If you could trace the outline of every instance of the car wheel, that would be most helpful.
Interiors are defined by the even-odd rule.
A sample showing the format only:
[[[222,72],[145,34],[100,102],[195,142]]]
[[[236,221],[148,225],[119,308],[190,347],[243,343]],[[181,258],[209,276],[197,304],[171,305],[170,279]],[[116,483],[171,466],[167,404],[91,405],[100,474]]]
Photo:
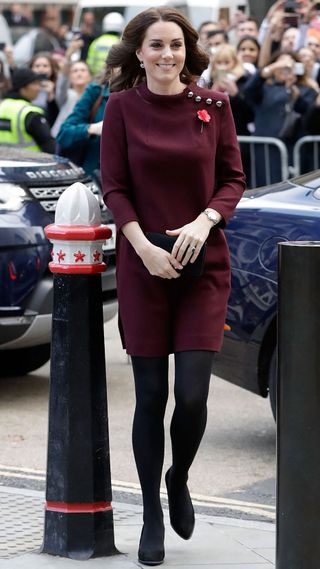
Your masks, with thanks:
[[[270,404],[275,421],[276,420],[276,416],[277,394],[277,349],[275,349],[272,354],[270,361],[269,372],[269,379],[268,383]]]
[[[20,375],[24,375],[37,369],[46,363],[50,357],[50,344],[41,345],[33,347],[14,350],[0,350],[0,376],[2,377],[6,376],[10,377]]]

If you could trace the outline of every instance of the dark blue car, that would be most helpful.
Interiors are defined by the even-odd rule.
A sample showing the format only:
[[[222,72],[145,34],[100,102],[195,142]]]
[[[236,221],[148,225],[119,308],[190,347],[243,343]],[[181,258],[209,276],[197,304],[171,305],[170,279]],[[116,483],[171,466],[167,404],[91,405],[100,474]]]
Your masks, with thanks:
[[[215,360],[214,374],[264,397],[270,396],[271,406],[274,414],[276,403],[277,290],[277,244],[284,241],[309,240],[320,240],[320,170],[268,187],[246,191],[226,229],[226,234],[230,250],[232,270],[232,290],[229,301],[226,323],[230,329],[225,332],[223,350]]]
[[[53,279],[47,265],[50,259],[51,246],[44,234],[44,227],[54,221],[54,214],[58,198],[66,188],[76,181],[80,181],[93,191],[97,198],[102,202],[99,185],[80,168],[63,158],[43,153],[29,152],[10,148],[0,145],[0,375],[4,376],[28,373],[44,364],[50,358],[50,348],[53,292]],[[103,305],[104,321],[110,318],[117,313],[117,301],[115,277],[115,258],[114,241],[110,240],[105,243],[105,259],[109,268],[102,276]],[[112,218],[106,208],[102,208],[103,221],[113,229]]]

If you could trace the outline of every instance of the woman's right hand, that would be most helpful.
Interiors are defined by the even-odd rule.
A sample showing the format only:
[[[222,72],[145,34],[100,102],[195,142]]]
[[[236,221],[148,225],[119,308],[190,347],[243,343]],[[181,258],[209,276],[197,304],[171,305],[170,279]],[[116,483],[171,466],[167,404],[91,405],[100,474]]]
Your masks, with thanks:
[[[121,231],[131,244],[137,254],[141,259],[144,265],[150,274],[150,275],[159,277],[165,279],[179,278],[180,274],[176,271],[183,268],[183,266],[174,256],[163,249],[152,244],[146,237],[137,221],[129,221],[122,226]]]
[[[174,269],[182,269],[183,265],[179,262],[169,253],[163,249],[154,245],[150,243],[144,247],[143,251],[140,253],[140,257],[144,265],[148,271],[152,276],[156,276],[165,279],[179,278],[181,274]]]
[[[55,85],[53,81],[48,79],[41,81],[41,86],[44,91],[46,92],[48,101],[52,101],[54,99],[55,95]]]

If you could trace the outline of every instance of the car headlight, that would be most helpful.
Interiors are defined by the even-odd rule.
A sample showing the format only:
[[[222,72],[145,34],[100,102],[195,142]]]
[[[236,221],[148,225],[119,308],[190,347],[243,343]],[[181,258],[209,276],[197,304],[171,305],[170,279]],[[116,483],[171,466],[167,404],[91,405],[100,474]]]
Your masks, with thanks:
[[[30,200],[30,198],[27,194],[24,189],[19,186],[15,184],[5,183],[0,183],[0,212],[11,211],[17,211],[22,208],[25,202]]]

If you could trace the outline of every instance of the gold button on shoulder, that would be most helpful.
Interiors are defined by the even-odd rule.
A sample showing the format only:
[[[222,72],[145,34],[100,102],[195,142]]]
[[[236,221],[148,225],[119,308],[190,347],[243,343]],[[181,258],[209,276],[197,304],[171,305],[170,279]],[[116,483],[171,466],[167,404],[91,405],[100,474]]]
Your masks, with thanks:
[[[187,94],[188,99],[189,98],[192,98],[194,95],[195,94],[191,91],[190,90]]]
[[[216,101],[216,106],[219,108],[221,108],[223,104],[224,103],[220,100]]]
[[[198,96],[195,97],[195,101],[197,102],[201,102],[202,98],[202,97],[198,95]]]
[[[211,98],[207,98],[206,101],[206,103],[207,105],[211,105],[212,103],[213,102]]]

